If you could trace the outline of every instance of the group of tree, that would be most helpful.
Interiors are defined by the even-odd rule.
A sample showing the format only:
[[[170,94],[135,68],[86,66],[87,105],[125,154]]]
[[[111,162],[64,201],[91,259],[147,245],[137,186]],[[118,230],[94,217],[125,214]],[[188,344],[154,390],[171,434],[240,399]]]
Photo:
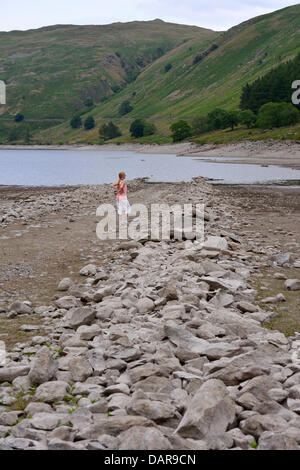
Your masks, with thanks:
[[[270,102],[282,102],[291,103],[291,96],[293,92],[292,87],[292,82],[300,79],[300,52],[295,58],[274,68],[264,75],[256,80],[251,84],[247,84],[243,87],[240,99],[240,109],[251,109],[256,115],[261,107],[263,105]],[[297,105],[297,106],[300,111],[300,105]]]
[[[85,129],[88,130],[89,130],[95,127],[95,121],[93,117],[94,116],[89,116],[85,119],[83,123],[82,124],[82,119],[80,115],[75,115],[71,118],[70,122],[70,126],[74,129],[77,129],[83,126],[81,125],[83,124]]]
[[[122,134],[118,126],[117,126],[111,121],[107,122],[109,123],[105,123],[100,126],[99,130],[99,134],[100,140],[104,139],[104,141],[112,139],[121,136]]]
[[[239,125],[246,126],[248,128],[255,127],[263,129],[271,129],[276,127],[289,126],[296,124],[300,121],[300,114],[296,107],[291,103],[281,102],[269,102],[261,106],[257,115],[251,109],[229,111],[219,108],[213,110],[205,116],[194,119],[190,125],[187,121],[183,120],[174,123],[170,126],[173,142],[178,142],[192,136],[196,136],[213,131],[231,128],[232,130]]]

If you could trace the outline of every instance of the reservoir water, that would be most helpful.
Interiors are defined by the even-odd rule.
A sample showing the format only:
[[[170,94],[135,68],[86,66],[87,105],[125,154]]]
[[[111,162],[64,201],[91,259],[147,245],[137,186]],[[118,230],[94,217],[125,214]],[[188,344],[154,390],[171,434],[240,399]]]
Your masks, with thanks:
[[[143,154],[132,151],[62,150],[8,150],[0,149],[0,185],[52,186],[61,185],[78,185],[110,183],[116,181],[119,171],[125,171],[129,180],[138,177],[148,177],[150,182],[165,182],[188,181],[197,176],[213,178],[219,183],[231,184],[236,183],[249,184],[256,183],[273,182],[285,180],[300,180],[300,170],[296,170],[272,165],[265,167],[253,164],[208,162],[206,156],[204,161],[198,157],[183,157],[167,154]]]

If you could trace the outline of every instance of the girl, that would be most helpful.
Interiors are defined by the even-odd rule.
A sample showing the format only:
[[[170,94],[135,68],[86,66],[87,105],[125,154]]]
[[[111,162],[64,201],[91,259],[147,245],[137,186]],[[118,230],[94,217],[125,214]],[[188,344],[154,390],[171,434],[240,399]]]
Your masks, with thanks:
[[[119,216],[119,221],[121,225],[126,225],[128,224],[127,220],[127,216],[130,211],[130,206],[129,202],[127,198],[127,186],[125,180],[126,176],[125,172],[120,172],[119,175],[119,181],[111,185],[112,187],[117,189],[116,202],[118,212]],[[123,212],[125,216],[125,220],[123,222],[122,218]]]

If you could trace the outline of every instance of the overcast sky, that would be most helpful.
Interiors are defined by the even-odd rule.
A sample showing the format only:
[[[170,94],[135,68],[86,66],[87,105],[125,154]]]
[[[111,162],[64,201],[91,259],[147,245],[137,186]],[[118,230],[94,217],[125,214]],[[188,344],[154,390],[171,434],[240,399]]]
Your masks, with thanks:
[[[165,21],[183,24],[195,25],[220,31],[227,29],[250,18],[292,5],[297,3],[283,0],[225,0],[214,0],[210,1],[202,0],[76,0],[0,0],[0,31],[7,31],[15,29],[23,30],[56,24],[108,24],[114,22],[124,22],[138,20],[150,20],[159,18]]]

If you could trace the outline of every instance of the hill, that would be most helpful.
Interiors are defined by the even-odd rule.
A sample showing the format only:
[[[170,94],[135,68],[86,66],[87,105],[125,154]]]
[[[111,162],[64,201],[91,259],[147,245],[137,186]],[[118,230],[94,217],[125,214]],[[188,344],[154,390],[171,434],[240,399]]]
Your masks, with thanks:
[[[28,118],[68,118],[76,111],[85,111],[91,102],[98,103],[125,87],[137,77],[144,68],[171,50],[190,40],[195,40],[199,45],[219,34],[203,28],[166,23],[160,20],[143,22],[117,23],[101,26],[94,25],[88,26],[58,25],[25,31],[0,32],[0,80],[5,80],[7,87],[7,106],[2,116],[14,115],[20,111]]]

